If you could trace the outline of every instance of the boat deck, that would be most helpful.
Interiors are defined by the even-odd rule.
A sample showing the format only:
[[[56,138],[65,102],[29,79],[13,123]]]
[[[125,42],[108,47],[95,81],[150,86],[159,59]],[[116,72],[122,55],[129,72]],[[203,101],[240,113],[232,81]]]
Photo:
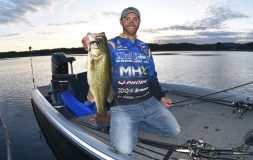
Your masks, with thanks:
[[[202,140],[207,143],[218,149],[231,149],[243,145],[247,136],[253,132],[253,128],[252,124],[253,120],[253,112],[247,112],[242,115],[238,112],[233,113],[234,108],[232,106],[232,102],[242,99],[232,94],[224,94],[200,98],[194,99],[180,103],[176,103],[179,102],[203,95],[209,94],[203,90],[197,90],[193,93],[189,94],[187,89],[183,89],[183,91],[178,91],[173,88],[174,86],[163,84],[163,89],[167,91],[166,96],[170,97],[175,104],[170,109],[178,121],[181,127],[181,132],[179,136],[171,138],[157,136],[140,131],[138,134],[138,143],[134,153],[129,156],[135,159],[165,159],[166,155],[170,150],[171,144],[181,145],[185,144],[189,139]],[[109,134],[105,132],[100,131],[96,128],[96,124],[92,121],[90,121],[90,117],[75,117],[62,106],[54,106],[59,112],[67,118],[70,122],[79,127],[86,133],[110,146]],[[174,152],[170,159],[175,159],[179,158],[186,159],[188,155]],[[48,95],[49,86],[39,87],[39,89],[46,98]],[[252,157],[247,157],[244,159],[252,159]],[[150,144],[153,140],[156,144]],[[249,151],[252,151],[252,147],[250,147]]]

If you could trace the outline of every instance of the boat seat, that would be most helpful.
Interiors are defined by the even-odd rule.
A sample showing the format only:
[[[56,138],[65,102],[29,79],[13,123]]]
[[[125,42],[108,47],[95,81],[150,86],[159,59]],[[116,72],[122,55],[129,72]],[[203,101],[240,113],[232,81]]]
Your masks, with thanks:
[[[87,72],[83,72],[78,74],[77,74],[76,78],[77,90],[76,88],[77,92],[77,95],[76,95],[78,99],[82,102],[85,102],[87,100],[87,96],[89,88],[88,82],[87,79]]]
[[[60,96],[62,101],[65,107],[72,113],[76,116],[78,117],[83,116],[91,115],[96,113],[95,104],[95,103],[88,104],[84,103],[82,103],[75,98],[70,92],[66,91],[65,91],[60,94]]]
[[[87,100],[87,95],[89,87],[87,80],[87,72],[81,72],[83,73],[73,74],[53,74],[52,77],[52,83],[53,93],[56,94],[62,91],[66,91],[66,90],[70,91],[72,95],[78,99],[79,101],[84,102]]]

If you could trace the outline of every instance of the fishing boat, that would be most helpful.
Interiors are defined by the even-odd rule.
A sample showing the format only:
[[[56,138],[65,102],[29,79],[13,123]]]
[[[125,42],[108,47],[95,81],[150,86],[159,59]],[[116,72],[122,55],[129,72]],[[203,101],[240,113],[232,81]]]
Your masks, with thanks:
[[[114,150],[110,145],[110,140],[108,130],[102,130],[98,128],[96,123],[90,119],[96,114],[95,104],[87,101],[86,97],[89,87],[87,81],[87,72],[73,74],[72,62],[76,61],[74,57],[68,57],[63,53],[54,53],[51,58],[52,68],[52,78],[50,84],[43,86],[35,86],[32,91],[32,106],[38,122],[43,133],[49,145],[58,159],[115,159],[119,160],[138,159],[153,159],[157,160],[176,159],[225,159],[229,160],[236,159],[253,159],[253,124],[253,114],[252,110],[253,104],[253,97],[232,92],[233,88],[221,90],[176,84],[165,83],[161,83],[162,88],[166,95],[172,99],[173,105],[169,109],[175,116],[181,127],[181,133],[176,137],[171,138],[167,137],[163,137],[142,131],[138,131],[138,143],[133,153],[129,155],[123,155]]]

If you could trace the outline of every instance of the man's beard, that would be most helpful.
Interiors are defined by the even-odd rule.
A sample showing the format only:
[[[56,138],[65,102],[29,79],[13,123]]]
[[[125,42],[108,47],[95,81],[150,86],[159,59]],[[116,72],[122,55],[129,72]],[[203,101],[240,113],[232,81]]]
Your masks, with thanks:
[[[124,32],[127,34],[132,35],[136,35],[137,31],[139,27],[139,25],[137,28],[133,29],[129,29],[126,27],[123,28]]]

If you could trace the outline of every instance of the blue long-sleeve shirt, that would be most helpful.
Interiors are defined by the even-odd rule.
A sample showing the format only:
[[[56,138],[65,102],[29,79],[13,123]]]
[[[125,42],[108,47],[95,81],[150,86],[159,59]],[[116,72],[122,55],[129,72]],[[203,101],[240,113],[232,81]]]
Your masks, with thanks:
[[[112,85],[114,90],[115,98],[115,104],[128,104],[137,103],[145,100],[154,95],[159,101],[164,95],[158,81],[153,59],[149,46],[145,43],[137,39],[134,41],[132,41],[126,37],[122,34],[108,41],[108,45],[110,50],[111,57],[112,71]]]

